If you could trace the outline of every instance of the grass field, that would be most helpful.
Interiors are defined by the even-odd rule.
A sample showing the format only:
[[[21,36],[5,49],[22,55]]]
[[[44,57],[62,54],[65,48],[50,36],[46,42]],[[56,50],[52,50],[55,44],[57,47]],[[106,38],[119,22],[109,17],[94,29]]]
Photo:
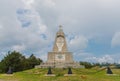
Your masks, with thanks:
[[[120,69],[112,69],[113,73],[117,75],[106,75],[106,70],[102,70],[100,71],[97,69],[72,69],[72,71],[74,75],[75,76],[64,76],[64,74],[67,74],[68,70],[69,69],[52,69],[52,72],[57,76],[43,76],[47,73],[48,69],[33,69],[24,71],[21,72],[17,72],[12,75],[0,74],[0,81],[120,81]]]

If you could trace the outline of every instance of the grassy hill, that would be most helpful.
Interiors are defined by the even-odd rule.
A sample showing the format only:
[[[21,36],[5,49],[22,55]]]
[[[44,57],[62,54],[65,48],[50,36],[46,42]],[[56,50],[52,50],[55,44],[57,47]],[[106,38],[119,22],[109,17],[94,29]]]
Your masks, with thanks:
[[[0,81],[120,81],[120,69],[112,69],[113,73],[117,75],[106,75],[106,70],[101,70],[101,71],[97,69],[93,68],[95,69],[72,69],[72,71],[74,75],[75,76],[64,76],[64,74],[67,74],[68,69],[52,69],[52,72],[57,76],[48,77],[50,76],[43,76],[47,73],[48,69],[34,69],[28,70],[21,72],[17,72],[12,75],[0,74]]]

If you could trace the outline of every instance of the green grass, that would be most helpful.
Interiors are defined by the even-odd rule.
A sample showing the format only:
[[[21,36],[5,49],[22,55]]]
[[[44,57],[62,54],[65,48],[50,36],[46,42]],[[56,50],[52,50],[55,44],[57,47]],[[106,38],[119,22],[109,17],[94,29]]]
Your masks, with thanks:
[[[12,75],[0,74],[0,81],[120,81],[120,69],[112,69],[113,73],[117,75],[109,75],[111,76],[106,75],[106,70],[99,71],[96,69],[72,69],[72,71],[74,75],[75,76],[64,76],[64,74],[67,74],[68,69],[52,69],[52,72],[57,76],[43,76],[47,73],[48,69],[33,69],[24,71],[20,72],[17,72]]]

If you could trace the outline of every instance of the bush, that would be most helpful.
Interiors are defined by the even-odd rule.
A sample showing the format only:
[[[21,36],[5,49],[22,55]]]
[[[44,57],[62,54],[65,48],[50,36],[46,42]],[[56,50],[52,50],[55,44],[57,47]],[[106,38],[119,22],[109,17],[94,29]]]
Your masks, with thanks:
[[[4,57],[0,63],[0,72],[4,72],[3,73],[7,72],[8,68],[11,67],[12,67],[13,71],[15,72],[24,70],[34,68],[35,65],[38,65],[43,61],[41,60],[38,58],[36,58],[33,54],[28,58],[24,58],[26,57],[21,54],[21,53],[14,51],[12,52],[8,52],[8,54]]]

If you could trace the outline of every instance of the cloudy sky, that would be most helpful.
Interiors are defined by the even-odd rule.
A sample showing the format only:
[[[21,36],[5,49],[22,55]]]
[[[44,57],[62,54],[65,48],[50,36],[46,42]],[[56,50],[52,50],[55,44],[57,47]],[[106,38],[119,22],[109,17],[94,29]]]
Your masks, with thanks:
[[[58,25],[62,25],[66,36],[68,47],[68,48],[73,54],[75,61],[81,61],[98,62],[102,63],[103,62],[116,62],[120,63],[120,0],[0,0],[0,59],[2,59],[6,54],[9,50],[16,50],[22,53],[27,57],[33,53],[38,57],[46,61],[47,57],[47,52],[51,51],[53,47],[53,43],[55,38],[55,35],[58,30]]]

